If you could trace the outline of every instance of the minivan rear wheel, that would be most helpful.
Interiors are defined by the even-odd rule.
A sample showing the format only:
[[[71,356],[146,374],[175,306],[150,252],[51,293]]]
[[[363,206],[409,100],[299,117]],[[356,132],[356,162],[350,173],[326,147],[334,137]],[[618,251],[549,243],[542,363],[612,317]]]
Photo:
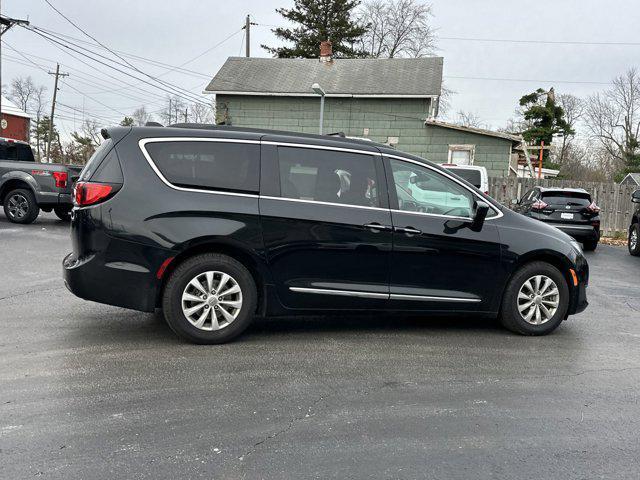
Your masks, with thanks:
[[[629,230],[628,248],[631,255],[636,256],[640,256],[640,223],[633,223]]]
[[[177,335],[191,342],[203,344],[216,344],[230,341],[242,333],[250,324],[255,313],[257,302],[257,292],[255,283],[251,274],[241,263],[226,255],[210,253],[196,256],[186,260],[173,271],[164,289],[162,303],[165,318],[168,324]]]
[[[566,316],[569,300],[569,290],[566,280],[560,271],[552,265],[545,262],[532,262],[519,269],[513,276],[508,284],[503,298],[500,319],[503,326],[513,332],[525,335],[545,335],[555,330]]]

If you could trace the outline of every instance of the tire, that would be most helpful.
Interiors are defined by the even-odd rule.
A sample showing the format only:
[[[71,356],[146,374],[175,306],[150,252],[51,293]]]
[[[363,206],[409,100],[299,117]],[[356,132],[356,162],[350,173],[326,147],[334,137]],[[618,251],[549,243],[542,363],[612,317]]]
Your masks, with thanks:
[[[165,319],[172,330],[180,337],[191,342],[201,344],[218,344],[228,342],[242,333],[252,322],[257,307],[257,291],[255,282],[251,274],[241,263],[226,255],[210,253],[196,256],[188,259],[176,267],[169,277],[163,293],[162,306]],[[241,291],[228,294],[219,304],[216,289],[223,279],[222,274],[230,276],[223,288],[226,291],[238,287]],[[197,289],[192,281],[196,279],[200,287],[209,287],[208,282],[214,287],[205,295],[201,288]],[[209,312],[201,325],[197,327],[198,320],[205,316],[205,311]],[[190,309],[195,310],[188,319],[186,313]],[[214,276],[207,278],[207,272],[215,272]],[[214,325],[214,314],[216,318],[217,325]],[[230,322],[228,316],[234,317]],[[200,309],[195,308],[202,304]],[[206,296],[206,300],[200,296]],[[193,298],[197,301],[189,300]],[[214,291],[215,295],[210,294]]]
[[[32,191],[28,189],[16,189],[9,192],[4,199],[4,212],[10,222],[21,224],[30,224],[38,217],[40,210],[37,204],[36,199]]]
[[[65,222],[69,222],[71,219],[71,211],[72,207],[68,206],[57,206],[53,208],[55,215],[61,220]]]
[[[596,250],[598,244],[598,240],[588,240],[583,242],[583,247],[584,251],[592,251]]]
[[[546,262],[537,261],[525,265],[515,272],[508,284],[504,293],[500,315],[500,321],[505,328],[515,333],[526,335],[545,335],[550,333],[558,327],[566,315],[569,302],[569,288],[566,280],[559,270]],[[537,276],[546,277],[555,283],[558,294],[541,297],[548,303],[543,304],[552,315],[544,321],[537,324],[531,323],[536,321],[536,314],[533,315],[531,321],[527,321],[524,317],[531,312],[531,308],[527,309],[520,313],[518,301],[524,307],[528,301],[519,299],[520,292],[531,293],[524,285]],[[550,303],[555,300],[559,301],[554,312],[550,307]],[[540,288],[545,294],[543,287],[546,282],[541,279]],[[540,307],[540,320],[544,320],[544,313]],[[537,300],[534,296],[533,301],[534,312]],[[528,285],[535,287],[535,280]],[[553,291],[551,286],[546,293]]]
[[[640,223],[635,223],[631,225],[629,231],[628,244],[628,248],[631,255],[636,256],[640,256]],[[635,242],[634,239],[634,234],[635,236]]]

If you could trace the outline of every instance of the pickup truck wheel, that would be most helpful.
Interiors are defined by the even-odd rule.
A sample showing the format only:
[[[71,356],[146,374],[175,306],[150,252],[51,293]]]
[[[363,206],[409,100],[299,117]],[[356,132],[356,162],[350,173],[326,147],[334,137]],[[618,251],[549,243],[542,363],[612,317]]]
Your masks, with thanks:
[[[54,212],[59,219],[66,222],[70,221],[71,217],[71,211],[72,207],[68,206],[56,206],[58,207],[54,207]]]
[[[34,194],[29,189],[16,189],[11,191],[5,196],[4,203],[4,212],[8,219],[13,223],[26,224],[32,223],[38,217],[40,209],[37,204]]]

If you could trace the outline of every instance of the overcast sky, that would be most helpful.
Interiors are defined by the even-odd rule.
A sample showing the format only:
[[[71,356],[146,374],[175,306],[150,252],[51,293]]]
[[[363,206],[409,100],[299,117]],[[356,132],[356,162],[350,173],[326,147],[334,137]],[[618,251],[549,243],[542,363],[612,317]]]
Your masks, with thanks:
[[[451,114],[459,110],[473,112],[493,128],[503,126],[512,114],[521,95],[541,87],[555,87],[557,93],[569,92],[582,97],[605,88],[610,80],[632,66],[640,68],[640,46],[605,45],[543,44],[453,40],[442,37],[461,37],[479,39],[511,39],[562,42],[639,42],[640,8],[637,0],[544,0],[528,1],[506,0],[433,0],[434,24],[438,31],[439,55],[444,56],[444,81],[453,92]],[[227,57],[244,54],[241,29],[247,12],[258,25],[251,30],[252,56],[269,56],[258,45],[277,43],[270,31],[271,25],[284,23],[274,8],[293,5],[293,0],[211,0],[207,1],[115,0],[50,0],[53,5],[110,48],[176,66],[207,52],[183,67],[199,74],[174,71],[130,59],[142,70],[199,95]],[[80,124],[83,111],[112,124],[144,103],[149,111],[159,111],[166,94],[139,81],[125,77],[103,66],[87,66],[30,31],[15,27],[3,36],[2,61],[2,83],[7,86],[13,77],[30,75],[52,93],[53,77],[32,65],[9,48],[15,48],[46,70],[55,70],[55,62],[60,62],[62,71],[69,74],[59,91],[60,113],[65,119],[61,130],[64,135]],[[35,26],[86,40],[81,33],[57,14],[42,0],[3,0],[3,14],[18,18],[28,18]],[[129,88],[105,74],[114,76],[140,88]],[[228,40],[212,49],[230,35]]]

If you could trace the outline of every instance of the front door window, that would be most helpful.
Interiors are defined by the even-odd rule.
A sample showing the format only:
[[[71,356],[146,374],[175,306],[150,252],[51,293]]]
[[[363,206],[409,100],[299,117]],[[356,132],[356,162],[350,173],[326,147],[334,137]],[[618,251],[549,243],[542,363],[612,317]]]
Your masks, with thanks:
[[[469,218],[473,207],[473,198],[471,193],[454,181],[435,171],[422,166],[390,158],[390,163],[395,186],[399,210],[413,212]]]

